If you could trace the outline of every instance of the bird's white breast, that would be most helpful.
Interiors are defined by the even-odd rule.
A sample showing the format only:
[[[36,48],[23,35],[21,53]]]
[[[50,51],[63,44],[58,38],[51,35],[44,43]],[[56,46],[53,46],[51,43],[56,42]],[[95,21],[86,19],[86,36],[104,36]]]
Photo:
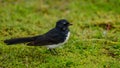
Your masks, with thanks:
[[[58,44],[48,45],[47,44],[47,48],[55,48],[59,46],[64,44],[65,43],[66,43],[69,38],[70,34],[70,32],[68,32],[64,42]]]
[[[69,40],[70,33],[69,31],[64,42],[63,43],[67,42],[68,38]]]

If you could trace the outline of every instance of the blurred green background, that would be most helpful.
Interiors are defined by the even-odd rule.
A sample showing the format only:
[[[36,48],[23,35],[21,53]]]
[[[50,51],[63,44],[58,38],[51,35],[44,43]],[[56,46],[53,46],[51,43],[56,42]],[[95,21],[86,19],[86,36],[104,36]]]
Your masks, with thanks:
[[[98,0],[100,1],[94,0],[0,0],[0,68],[120,68],[120,0]],[[45,33],[46,32],[55,26],[56,22],[60,19],[66,19],[71,22],[74,25],[70,27],[71,35],[69,41],[61,48],[56,48],[58,55],[53,55],[44,47],[34,47],[25,46],[25,44],[16,44],[12,46],[8,46],[2,42],[4,41],[2,40],[19,37],[33,36]]]

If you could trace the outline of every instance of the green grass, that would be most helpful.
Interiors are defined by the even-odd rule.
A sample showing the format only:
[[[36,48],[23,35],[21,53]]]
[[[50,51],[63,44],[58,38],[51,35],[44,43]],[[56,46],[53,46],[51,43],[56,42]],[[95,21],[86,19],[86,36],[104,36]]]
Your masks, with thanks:
[[[55,1],[47,0],[0,0],[0,68],[120,68],[120,10],[119,8],[120,4],[120,0],[98,0],[100,1],[94,0],[74,0],[76,1],[70,0],[53,0]],[[34,47],[25,46],[25,44],[19,44],[11,46],[7,46],[7,45],[3,43],[3,40],[11,38],[21,37],[32,36],[42,34],[46,32],[55,26],[57,20],[61,19],[64,18],[68,20],[74,25],[70,27],[71,33],[71,35],[69,41],[60,48],[56,48],[56,49],[59,54],[57,55],[53,55],[44,47]],[[111,26],[109,30],[106,30],[106,25],[107,25],[110,24]]]

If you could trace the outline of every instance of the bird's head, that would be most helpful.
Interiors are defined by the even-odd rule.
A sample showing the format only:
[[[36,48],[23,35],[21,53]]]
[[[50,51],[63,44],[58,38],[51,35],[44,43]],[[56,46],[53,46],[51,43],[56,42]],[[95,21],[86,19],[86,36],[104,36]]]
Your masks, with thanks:
[[[58,28],[62,30],[64,30],[68,29],[69,26],[73,24],[70,24],[67,20],[63,19],[62,19],[58,21],[57,20],[56,27],[57,28]]]

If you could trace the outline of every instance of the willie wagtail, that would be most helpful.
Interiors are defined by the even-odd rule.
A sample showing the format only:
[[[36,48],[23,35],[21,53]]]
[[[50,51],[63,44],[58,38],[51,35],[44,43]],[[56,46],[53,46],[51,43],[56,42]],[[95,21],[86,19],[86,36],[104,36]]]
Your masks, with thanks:
[[[27,43],[28,46],[46,46],[49,50],[53,52],[54,50],[54,54],[56,52],[54,48],[55,48],[65,43],[68,39],[70,35],[69,28],[70,25],[73,25],[71,24],[67,21],[68,20],[62,19],[56,22],[56,26],[52,29],[46,33],[45,34],[32,37],[29,37],[17,38],[5,40],[4,43],[6,43],[8,45],[22,43]]]

